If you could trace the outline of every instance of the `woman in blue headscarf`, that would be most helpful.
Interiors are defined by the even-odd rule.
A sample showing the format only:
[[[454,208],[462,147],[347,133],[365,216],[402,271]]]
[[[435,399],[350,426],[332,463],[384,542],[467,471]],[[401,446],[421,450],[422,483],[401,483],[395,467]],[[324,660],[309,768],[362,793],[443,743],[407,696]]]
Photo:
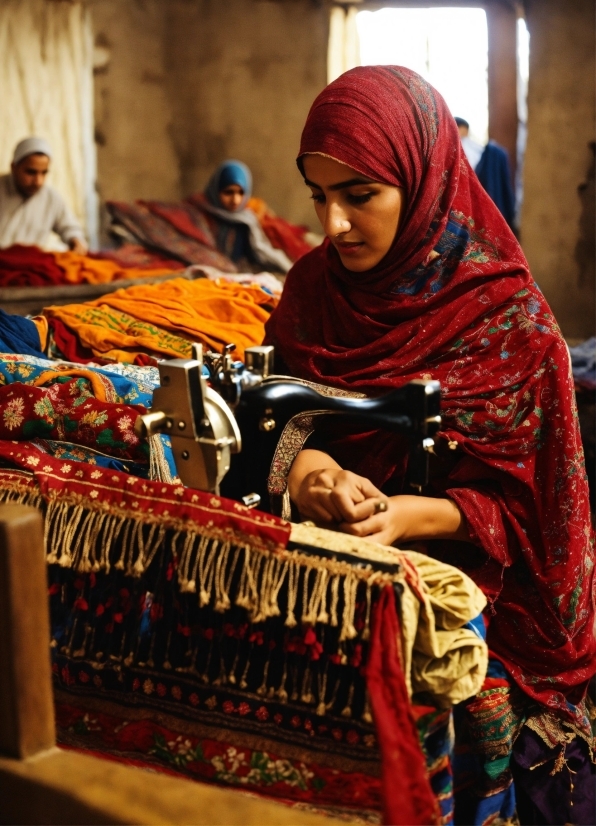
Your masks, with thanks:
[[[251,269],[255,267],[270,268],[286,273],[292,267],[292,262],[282,250],[273,247],[264,232],[255,213],[246,206],[252,194],[252,176],[248,167],[239,160],[227,160],[218,167],[210,179],[203,194],[192,196],[188,200],[206,213],[219,251],[225,254],[242,269],[244,267]]]

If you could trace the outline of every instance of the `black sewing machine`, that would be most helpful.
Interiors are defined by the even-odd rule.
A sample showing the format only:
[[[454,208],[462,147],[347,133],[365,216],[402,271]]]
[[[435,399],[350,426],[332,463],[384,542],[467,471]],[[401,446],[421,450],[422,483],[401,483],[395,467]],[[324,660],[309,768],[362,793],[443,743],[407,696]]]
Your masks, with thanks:
[[[407,481],[418,491],[426,484],[428,475],[428,454],[434,446],[434,437],[440,426],[440,387],[437,381],[413,381],[383,396],[372,398],[349,398],[323,395],[301,380],[273,374],[274,348],[268,345],[246,349],[244,366],[234,362],[232,356],[234,345],[227,345],[222,354],[208,353],[203,357],[202,345],[194,344],[192,360],[176,359],[159,363],[160,387],[155,390],[152,410],[139,419],[138,432],[147,437],[159,432],[168,433],[171,439],[178,474],[185,485],[242,501],[248,505],[268,509],[267,479],[275,449],[285,426],[297,414],[314,411],[342,416],[366,429],[386,429],[406,436],[410,444]],[[210,376],[204,375],[204,364]]]

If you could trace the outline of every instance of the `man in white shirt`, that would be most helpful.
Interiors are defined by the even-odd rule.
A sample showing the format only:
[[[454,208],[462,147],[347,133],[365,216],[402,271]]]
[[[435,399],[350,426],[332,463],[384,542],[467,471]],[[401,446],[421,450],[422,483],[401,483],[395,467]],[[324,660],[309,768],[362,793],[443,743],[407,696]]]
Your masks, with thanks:
[[[44,182],[49,170],[52,153],[49,143],[42,138],[30,137],[20,142],[15,148],[10,173],[0,176],[0,249],[16,244],[45,246],[51,231],[57,233],[70,249],[81,254],[87,254],[88,248],[82,228],[60,194]]]

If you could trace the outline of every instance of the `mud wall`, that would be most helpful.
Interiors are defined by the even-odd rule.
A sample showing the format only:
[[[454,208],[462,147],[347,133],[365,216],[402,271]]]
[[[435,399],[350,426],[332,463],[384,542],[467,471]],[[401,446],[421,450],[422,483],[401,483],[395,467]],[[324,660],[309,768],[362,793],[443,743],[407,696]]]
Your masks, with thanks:
[[[265,199],[275,211],[296,222],[314,224],[312,207],[294,163],[301,129],[311,102],[326,82],[328,11],[314,0],[224,0],[94,0],[91,5],[96,48],[95,89],[99,187],[101,199],[178,198],[202,188],[216,165],[227,157],[238,157],[251,167],[255,183],[255,194]]]
[[[534,276],[547,298],[566,336],[573,339],[584,339],[595,334],[594,184],[595,98],[595,9],[593,0],[526,0],[526,14],[530,37],[530,73],[528,103],[528,138],[524,174],[524,199],[521,224],[521,240]]]

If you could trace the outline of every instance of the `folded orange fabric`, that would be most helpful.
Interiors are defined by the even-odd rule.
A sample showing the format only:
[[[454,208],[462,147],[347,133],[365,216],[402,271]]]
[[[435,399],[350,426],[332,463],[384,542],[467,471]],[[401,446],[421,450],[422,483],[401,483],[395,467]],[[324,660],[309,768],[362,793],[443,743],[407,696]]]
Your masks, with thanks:
[[[64,272],[66,283],[87,283],[94,284],[107,283],[119,280],[127,280],[152,276],[164,275],[173,272],[171,268],[158,269],[124,268],[112,260],[101,260],[82,255],[71,251],[65,252],[53,252],[52,254],[56,263]]]
[[[97,357],[131,363],[139,353],[173,357],[191,357],[191,342],[201,342],[206,348],[218,351],[227,343],[236,343],[236,356],[243,360],[245,347],[260,344],[264,337],[264,325],[278,300],[257,286],[199,279],[194,281],[179,278],[154,285],[139,285],[120,290],[87,303],[44,308],[44,316],[57,318],[76,334],[82,345],[92,350]]]
[[[42,315],[39,315],[31,318],[31,320],[36,325],[40,340],[40,350],[45,353],[48,339],[49,326],[47,318]]]

